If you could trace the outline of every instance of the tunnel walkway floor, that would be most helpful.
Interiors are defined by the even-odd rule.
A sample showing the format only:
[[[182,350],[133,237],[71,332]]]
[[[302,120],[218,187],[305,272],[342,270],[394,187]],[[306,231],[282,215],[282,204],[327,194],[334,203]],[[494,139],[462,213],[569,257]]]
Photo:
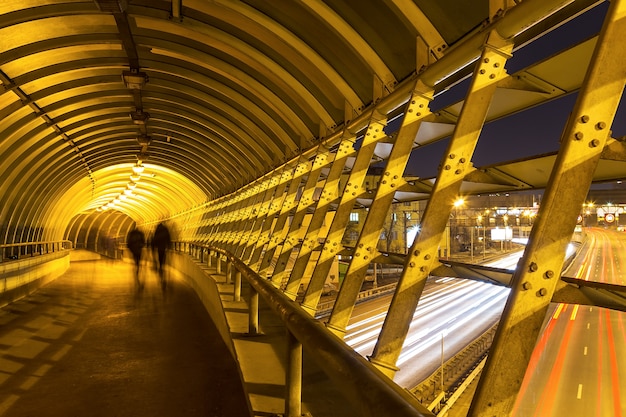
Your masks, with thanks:
[[[145,266],[140,276],[146,283],[141,291],[135,285],[132,265],[123,261],[83,260],[73,262],[66,274],[27,297],[0,309],[0,417],[42,416],[49,417],[102,417],[249,416],[248,399],[242,385],[237,365],[195,293],[183,283],[172,282],[162,291],[155,272]]]

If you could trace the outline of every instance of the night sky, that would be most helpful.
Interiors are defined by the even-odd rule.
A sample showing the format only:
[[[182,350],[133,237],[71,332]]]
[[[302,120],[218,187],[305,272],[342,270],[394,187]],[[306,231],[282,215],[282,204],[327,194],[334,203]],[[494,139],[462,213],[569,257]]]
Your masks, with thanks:
[[[472,162],[478,167],[504,162],[557,151],[559,146],[559,140],[569,115],[573,108],[577,97],[576,92],[541,105],[487,124],[483,129]],[[609,2],[605,2],[595,8],[547,34],[530,44],[515,51],[512,58],[507,62],[507,71],[512,74],[534,63],[597,34],[600,30]],[[416,175],[423,178],[436,176],[439,163],[449,141],[448,139],[414,150],[408,166],[405,175]],[[435,98],[430,108],[435,111],[463,99],[469,85],[468,79]],[[626,102],[623,98],[612,128],[614,137],[626,136]]]

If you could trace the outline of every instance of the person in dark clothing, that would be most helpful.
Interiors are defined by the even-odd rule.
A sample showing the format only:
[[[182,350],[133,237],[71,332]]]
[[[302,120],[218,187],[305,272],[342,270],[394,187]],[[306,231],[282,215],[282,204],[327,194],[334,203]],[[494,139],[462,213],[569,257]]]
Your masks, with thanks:
[[[127,246],[132,254],[134,259],[135,267],[135,278],[137,283],[140,284],[139,279],[139,272],[142,253],[143,249],[145,245],[145,237],[144,233],[139,230],[135,228],[128,233],[127,240]]]
[[[171,244],[171,236],[169,230],[165,224],[159,223],[156,228],[151,242],[153,250],[157,252],[158,262],[158,271],[161,281],[162,286],[165,287],[164,266],[166,262],[166,251],[170,248]]]

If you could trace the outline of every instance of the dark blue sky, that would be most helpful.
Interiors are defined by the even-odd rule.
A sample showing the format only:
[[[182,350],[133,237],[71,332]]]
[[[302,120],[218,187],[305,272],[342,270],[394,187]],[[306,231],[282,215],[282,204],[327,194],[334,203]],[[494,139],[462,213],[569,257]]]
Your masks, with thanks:
[[[546,153],[558,151],[559,140],[570,113],[574,106],[577,94],[573,93],[541,105],[487,124],[483,128],[473,160],[474,165],[480,167]],[[515,51],[512,58],[507,62],[507,73],[513,73],[597,34],[600,30],[609,2],[605,2],[568,23],[552,31],[526,46]],[[436,175],[439,163],[450,138],[414,151],[405,174],[423,177],[432,177]],[[435,111],[463,99],[469,86],[468,79],[435,98],[430,108]],[[626,136],[626,104],[623,99],[612,128],[614,137]]]

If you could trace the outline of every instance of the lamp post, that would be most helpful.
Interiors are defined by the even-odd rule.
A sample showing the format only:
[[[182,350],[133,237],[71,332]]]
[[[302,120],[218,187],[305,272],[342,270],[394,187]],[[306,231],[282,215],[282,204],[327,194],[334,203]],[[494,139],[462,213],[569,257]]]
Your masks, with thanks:
[[[454,206],[454,215],[455,221],[454,236],[458,235],[459,233],[458,209],[464,205],[465,201],[462,197],[460,197],[455,200],[453,204]],[[450,250],[451,253],[453,245],[453,240],[451,239]]]
[[[506,243],[507,241],[507,237],[508,219],[508,214],[504,214],[503,218],[504,224],[504,236],[503,241],[504,247],[503,251],[506,251],[507,247]]]

